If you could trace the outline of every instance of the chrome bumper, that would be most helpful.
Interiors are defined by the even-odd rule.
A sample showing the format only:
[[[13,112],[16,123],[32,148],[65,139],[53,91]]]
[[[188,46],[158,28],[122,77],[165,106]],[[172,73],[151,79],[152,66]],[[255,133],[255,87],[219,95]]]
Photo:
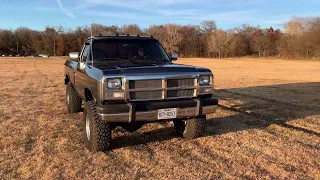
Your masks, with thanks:
[[[134,112],[131,105],[128,113],[107,114],[98,113],[103,121],[112,122],[123,122],[142,121],[158,121],[158,110],[146,111],[142,111]],[[216,111],[217,105],[209,105],[211,106],[206,106],[198,107],[200,106],[195,107],[181,108],[177,108],[177,114],[175,119],[188,118],[196,117],[202,115],[213,113]]]

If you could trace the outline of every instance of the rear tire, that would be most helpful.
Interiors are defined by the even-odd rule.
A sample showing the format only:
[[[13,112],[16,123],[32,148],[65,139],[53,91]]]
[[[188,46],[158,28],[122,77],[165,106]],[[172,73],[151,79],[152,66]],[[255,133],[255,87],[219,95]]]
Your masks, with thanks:
[[[178,136],[183,137],[187,139],[193,139],[202,136],[205,130],[206,124],[206,120],[205,116],[201,116],[203,117],[199,117],[188,120],[175,120],[174,123],[174,127]]]
[[[77,93],[69,81],[66,86],[66,100],[67,110],[69,114],[80,112],[81,110],[82,99],[79,97]]]
[[[95,103],[92,101],[87,101],[85,107],[83,117],[84,130],[85,140],[85,145],[90,151],[94,152],[105,151],[109,150],[111,142],[111,124],[102,121],[99,116],[96,109]]]

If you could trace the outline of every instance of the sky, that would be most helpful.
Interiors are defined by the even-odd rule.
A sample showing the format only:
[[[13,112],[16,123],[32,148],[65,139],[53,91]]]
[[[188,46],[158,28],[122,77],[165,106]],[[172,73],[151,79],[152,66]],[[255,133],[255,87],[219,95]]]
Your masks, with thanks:
[[[137,24],[142,28],[146,28],[151,25],[158,24],[174,23],[184,25],[198,25],[205,20],[213,20],[217,23],[217,27],[223,29],[229,29],[246,24],[267,28],[272,27],[282,29],[285,23],[294,17],[311,17],[320,16],[320,0],[158,0],[61,0],[0,0],[0,28],[5,29],[14,29],[22,26],[37,30],[44,30],[46,26],[62,26],[73,29],[78,26],[90,25],[90,22],[108,25],[115,25],[120,26],[124,24]]]

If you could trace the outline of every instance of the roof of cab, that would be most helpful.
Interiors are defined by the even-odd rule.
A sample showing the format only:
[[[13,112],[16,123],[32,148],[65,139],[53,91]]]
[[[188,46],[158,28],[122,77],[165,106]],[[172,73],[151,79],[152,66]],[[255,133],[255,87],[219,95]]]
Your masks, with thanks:
[[[129,35],[131,34],[121,35],[117,34],[111,35],[103,35],[102,34],[98,35],[91,36],[86,40],[90,40],[91,38],[96,39],[142,39],[157,40],[152,36],[140,36],[139,34],[137,35]]]

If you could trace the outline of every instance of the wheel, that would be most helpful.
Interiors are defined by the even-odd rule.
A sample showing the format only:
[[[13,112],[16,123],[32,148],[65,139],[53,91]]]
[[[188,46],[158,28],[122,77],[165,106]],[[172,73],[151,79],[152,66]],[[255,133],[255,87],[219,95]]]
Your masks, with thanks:
[[[191,139],[199,137],[204,133],[206,125],[206,119],[204,115],[203,117],[199,117],[188,120],[177,120],[173,121],[174,123],[174,127],[178,136],[183,137],[187,139]]]
[[[67,109],[69,114],[76,113],[81,111],[81,106],[82,100],[78,95],[74,88],[72,86],[70,82],[66,84],[66,101]]]
[[[111,126],[109,123],[103,122],[101,121],[96,109],[95,104],[93,101],[88,101],[90,102],[86,102],[86,103],[83,115],[84,132],[85,136],[85,145],[91,152],[105,151],[109,150],[109,149],[111,142]]]

